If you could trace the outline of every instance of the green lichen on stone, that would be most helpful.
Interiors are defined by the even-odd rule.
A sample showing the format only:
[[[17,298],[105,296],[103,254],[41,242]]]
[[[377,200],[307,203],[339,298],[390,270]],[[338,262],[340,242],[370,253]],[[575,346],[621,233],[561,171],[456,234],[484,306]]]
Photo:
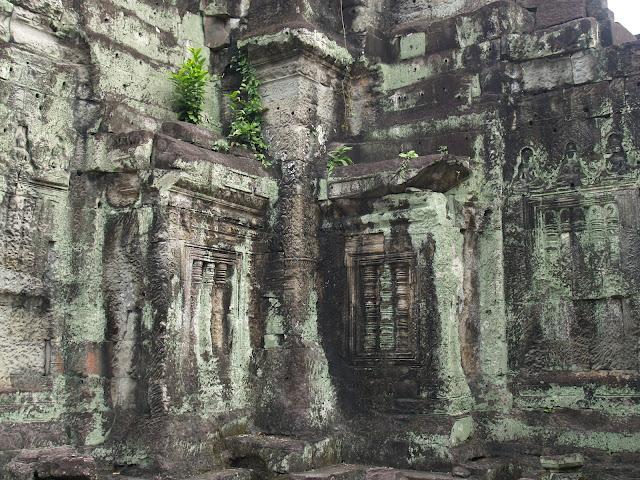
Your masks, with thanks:
[[[417,32],[400,37],[400,59],[404,60],[424,55],[426,51],[426,34],[423,32]]]
[[[316,51],[323,56],[342,66],[348,66],[355,61],[347,49],[339,45],[328,37],[323,33],[319,31],[302,28],[286,28],[276,33],[243,39],[239,43],[239,47],[258,46],[264,47],[275,46],[281,46],[289,44],[296,40],[306,47]]]
[[[53,384],[51,390],[38,392],[17,392],[9,394],[4,394],[0,396],[0,424],[5,423],[23,423],[52,422],[60,420],[62,415],[66,413],[65,405],[68,397],[66,386],[65,377],[58,376],[53,379]]]
[[[403,63],[401,64],[386,64],[382,63],[377,65],[382,81],[380,88],[383,92],[387,92],[411,85],[421,80],[431,77],[436,73],[432,66],[418,63],[412,64]]]
[[[610,453],[640,453],[640,433],[600,432],[587,432],[565,431],[560,434],[557,441],[561,445],[582,448],[590,448],[608,451]]]
[[[456,447],[462,444],[470,439],[475,431],[475,427],[473,419],[470,415],[459,419],[455,422],[452,428],[450,438],[450,443],[452,447]]]
[[[451,456],[450,449],[451,445],[449,437],[443,435],[422,433],[412,432],[406,433],[406,438],[409,442],[408,455],[407,460],[410,466],[418,466],[435,461],[444,462],[451,462]]]

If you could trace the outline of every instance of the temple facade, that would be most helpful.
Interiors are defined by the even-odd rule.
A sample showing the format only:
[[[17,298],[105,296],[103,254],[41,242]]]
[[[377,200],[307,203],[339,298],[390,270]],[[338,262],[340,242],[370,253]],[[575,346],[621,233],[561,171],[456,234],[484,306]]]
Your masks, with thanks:
[[[11,480],[100,480],[112,477],[215,480],[442,480],[464,477],[479,480],[592,480],[640,478],[640,42],[617,21],[603,0],[0,0],[0,478]],[[230,65],[240,52],[247,58],[259,82],[268,167],[247,148],[220,149],[234,116],[228,95],[242,80]],[[177,121],[172,76],[191,48],[200,48],[210,74],[200,125]],[[328,157],[341,149],[354,163],[327,170]]]

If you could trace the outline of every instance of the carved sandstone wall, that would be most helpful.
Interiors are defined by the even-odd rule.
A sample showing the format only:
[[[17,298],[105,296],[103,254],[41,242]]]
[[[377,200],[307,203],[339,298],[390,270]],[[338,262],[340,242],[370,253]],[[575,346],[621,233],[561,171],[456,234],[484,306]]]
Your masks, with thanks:
[[[640,450],[640,275],[639,120],[640,46],[614,19],[604,0],[397,1],[379,0],[128,1],[0,0],[0,463],[7,478],[82,477],[111,474],[182,476],[233,467],[215,478],[247,478],[301,472],[344,462],[431,471],[463,465],[474,478],[551,478],[538,457],[553,454],[585,454],[586,466],[569,478],[636,478],[635,460]],[[262,83],[266,138],[275,167],[265,170],[247,151],[213,152],[231,117],[222,94],[238,81],[227,68],[238,47],[246,50]],[[215,80],[208,87],[203,126],[176,123],[168,72],[181,63],[189,46],[202,47]],[[341,143],[351,146],[355,165],[326,174],[327,153]],[[371,478],[375,471],[334,467],[302,478]],[[405,163],[397,154],[412,150],[420,156]]]

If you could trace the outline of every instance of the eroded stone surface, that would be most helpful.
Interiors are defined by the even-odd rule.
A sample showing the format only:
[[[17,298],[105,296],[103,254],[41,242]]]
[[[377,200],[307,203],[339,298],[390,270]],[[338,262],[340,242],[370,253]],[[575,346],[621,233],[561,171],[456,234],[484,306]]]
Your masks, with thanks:
[[[542,478],[638,478],[637,456],[640,451],[639,265],[640,49],[635,38],[615,21],[604,0],[348,0],[136,1],[0,0],[0,463],[11,478],[90,478],[115,476],[258,480],[278,474],[300,479],[361,479]],[[225,94],[240,84],[228,65],[239,47],[246,51],[261,83],[265,137],[274,166],[268,170],[241,146],[222,153],[231,117]],[[200,48],[214,77],[207,89],[202,126],[177,123],[170,73],[185,59],[188,47]],[[328,153],[337,145],[350,145],[353,165],[327,173]],[[580,471],[540,471],[578,465],[565,452],[585,456]]]

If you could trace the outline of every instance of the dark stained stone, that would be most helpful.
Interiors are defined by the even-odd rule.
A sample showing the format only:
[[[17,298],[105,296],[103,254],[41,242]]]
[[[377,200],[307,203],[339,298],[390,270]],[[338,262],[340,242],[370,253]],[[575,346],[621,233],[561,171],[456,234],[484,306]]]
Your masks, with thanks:
[[[58,447],[34,450],[25,450],[13,459],[5,468],[5,474],[9,480],[31,480],[35,478],[43,479],[96,480],[97,476],[96,463],[92,456],[79,454],[73,447]]]
[[[380,197],[394,193],[401,193],[411,189],[428,190],[439,192],[445,192],[457,186],[467,178],[470,173],[467,159],[445,155],[434,155],[436,156],[420,157],[405,161],[399,158],[383,162],[358,164],[346,167],[338,167],[328,180],[330,198],[365,198]]]

